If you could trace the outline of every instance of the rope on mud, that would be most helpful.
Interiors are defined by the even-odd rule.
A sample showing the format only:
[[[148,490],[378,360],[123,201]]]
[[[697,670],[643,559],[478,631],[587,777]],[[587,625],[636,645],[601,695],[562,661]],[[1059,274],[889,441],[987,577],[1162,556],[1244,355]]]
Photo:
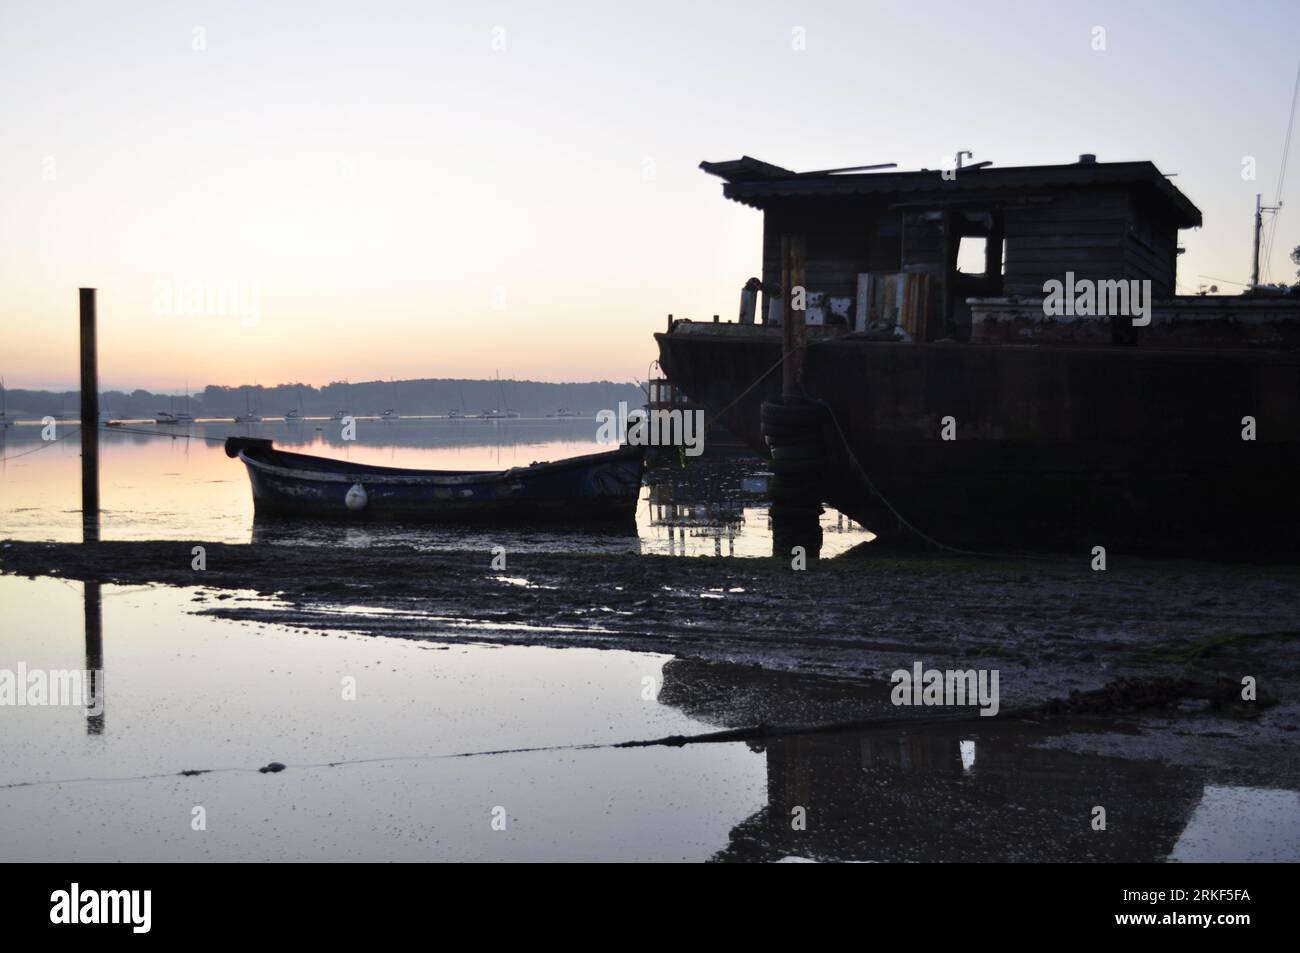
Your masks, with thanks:
[[[404,761],[430,761],[512,754],[683,746],[693,744],[748,742],[787,737],[884,730],[905,730],[922,727],[986,725],[981,709],[929,715],[895,715],[808,724],[753,725],[690,735],[673,735],[650,739],[525,747],[440,754],[399,755],[305,763],[272,762],[259,768],[231,766],[132,776],[90,777],[0,783],[0,790],[78,783],[100,783],[154,780],[218,773],[279,773],[288,768],[325,768]],[[1122,723],[1122,716],[1168,707],[1172,702],[1187,698],[1201,698],[1217,704],[1235,696],[1239,686],[1230,680],[1217,683],[1180,678],[1120,679],[1088,693],[1071,692],[1069,697],[1004,708],[991,722],[1048,720],[1061,717],[1114,725]],[[1260,697],[1264,708],[1278,704],[1276,698]]]
[[[395,755],[321,762],[291,763],[274,762],[262,767],[229,766],[127,776],[84,777],[13,782],[0,785],[0,790],[82,783],[115,783],[169,779],[223,773],[279,773],[288,768],[328,768],[407,761],[433,761],[501,755],[659,747],[681,747],[692,744],[725,743],[794,736],[804,734],[822,734],[913,726],[920,727],[946,723],[967,723],[980,720],[977,713],[955,713],[944,715],[913,717],[894,717],[805,725],[756,725],[692,735],[676,735],[619,742],[599,742],[456,752],[439,754]],[[999,716],[1002,720],[1018,719],[1034,713],[1033,707],[1022,710],[1007,710]]]

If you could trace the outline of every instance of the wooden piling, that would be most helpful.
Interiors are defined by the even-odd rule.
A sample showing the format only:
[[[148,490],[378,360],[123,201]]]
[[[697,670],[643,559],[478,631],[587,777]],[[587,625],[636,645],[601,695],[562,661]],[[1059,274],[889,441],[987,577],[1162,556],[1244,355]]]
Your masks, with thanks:
[[[80,330],[80,418],[82,473],[82,505],[83,543],[97,543],[99,539],[99,509],[98,442],[99,414],[97,380],[96,303],[96,289],[82,287],[79,291]]]
[[[804,294],[805,241],[803,235],[781,235],[781,245],[783,312],[782,316],[783,336],[782,395],[788,397],[795,396],[801,393],[803,380],[803,348],[805,336],[804,321],[804,301],[800,300]]]

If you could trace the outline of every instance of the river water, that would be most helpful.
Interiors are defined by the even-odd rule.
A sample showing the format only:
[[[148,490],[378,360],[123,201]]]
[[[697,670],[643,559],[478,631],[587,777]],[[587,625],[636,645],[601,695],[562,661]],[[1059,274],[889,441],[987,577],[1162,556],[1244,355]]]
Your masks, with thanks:
[[[418,639],[360,635],[346,628],[316,630],[201,615],[215,595],[198,588],[105,585],[0,575],[0,672],[96,671],[95,696],[0,706],[0,860],[97,860],[1300,860],[1300,793],[1282,787],[1218,780],[1170,763],[1099,754],[1106,726],[987,724],[863,730],[681,746],[613,747],[619,743],[764,723],[799,723],[888,711],[888,685],[627,651],[467,643],[432,628]],[[225,456],[218,439],[249,428],[207,423],[164,437],[110,430],[102,440],[105,538],[259,541],[243,466]],[[510,548],[750,557],[772,554],[758,460],[698,463],[651,478],[639,507],[636,533],[618,537],[493,531]],[[252,430],[283,445],[389,465],[473,469],[509,467],[596,450],[593,420],[423,421],[360,422],[357,442],[339,440],[330,422],[267,423]],[[5,430],[0,485],[0,539],[78,539],[78,440],[41,443],[38,427],[22,425]],[[356,527],[291,529],[272,540],[358,547],[384,542],[483,550],[486,531]],[[824,557],[870,540],[863,529],[828,511]],[[1105,834],[1088,823],[1096,803],[1119,806]],[[265,604],[264,595],[223,592],[216,599]]]
[[[667,467],[650,474],[638,507],[636,533],[520,530],[385,526],[264,526],[255,523],[245,466],[225,455],[221,442],[229,435],[268,437],[283,449],[388,466],[435,469],[498,470],[609,449],[598,443],[595,418],[511,419],[498,420],[418,418],[393,421],[358,419],[354,441],[342,439],[341,423],[325,420],[240,425],[214,422],[174,428],[143,421],[100,430],[102,537],[109,540],[188,539],[238,543],[254,541],[340,545],[404,544],[433,549],[489,549],[498,542],[512,551],[636,552],[677,555],[771,556],[771,531],[763,494],[768,470],[759,458],[686,459],[686,467]],[[80,540],[80,448],[76,421],[55,423],[54,441],[42,441],[43,427],[32,421],[0,430],[0,538]],[[823,556],[832,556],[872,538],[870,533],[834,510],[822,515]]]

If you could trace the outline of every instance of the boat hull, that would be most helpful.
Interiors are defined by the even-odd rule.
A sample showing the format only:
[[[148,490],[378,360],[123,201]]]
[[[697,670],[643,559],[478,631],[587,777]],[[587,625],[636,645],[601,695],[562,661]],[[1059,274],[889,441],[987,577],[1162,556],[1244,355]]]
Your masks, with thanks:
[[[924,536],[960,549],[1006,553],[1048,550],[1090,553],[1095,545],[1134,552],[1203,558],[1300,555],[1300,363],[1298,352],[996,345],[904,344],[844,338],[815,344],[806,351],[805,389],[834,413],[823,439],[830,453],[823,499],[890,541],[925,543]],[[666,376],[751,447],[766,452],[759,418],[762,401],[780,396],[780,329],[696,326],[656,335]],[[1255,439],[1242,439],[1247,415],[1256,421]],[[954,439],[943,438],[948,416]]]
[[[243,461],[248,471],[258,516],[304,517],[354,521],[389,520],[408,522],[534,522],[551,524],[633,521],[641,484],[644,457],[640,448],[629,448],[503,471],[474,472],[414,470],[366,465],[275,450],[269,441],[230,437],[226,444],[226,453]]]

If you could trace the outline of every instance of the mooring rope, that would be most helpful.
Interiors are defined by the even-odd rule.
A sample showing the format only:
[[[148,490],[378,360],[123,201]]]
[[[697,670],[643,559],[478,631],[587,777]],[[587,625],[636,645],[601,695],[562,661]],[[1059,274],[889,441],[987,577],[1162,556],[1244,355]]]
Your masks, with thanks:
[[[934,547],[958,555],[1000,559],[1022,559],[1053,562],[1060,562],[1063,558],[1033,553],[995,553],[964,549],[947,544],[924,532],[904,517],[872,481],[853,450],[833,410],[827,401],[810,393],[809,397],[826,411],[834,425],[848,459],[866,487],[889,511],[900,524]],[[720,418],[730,410],[797,351],[836,342],[839,338],[824,338],[818,341],[796,345],[788,354],[784,352],[776,362],[763,372],[734,399],[715,414],[715,418]]]
[[[225,437],[216,437],[203,434],[179,433],[173,433],[120,426],[111,426],[102,423],[97,426],[99,430],[108,433],[127,433],[161,437],[173,439],[191,439],[204,440],[215,443],[225,443]],[[77,426],[51,441],[42,441],[41,445],[25,451],[0,458],[0,464],[32,454],[48,448],[79,432],[81,428]]]
[[[0,458],[0,464],[32,454],[48,448],[58,443],[79,432],[80,428],[79,426],[72,429],[61,436],[49,441],[42,441],[41,445],[25,451]]]
[[[226,437],[217,437],[201,434],[167,432],[122,426],[110,426],[106,424],[100,424],[98,429],[111,433],[128,433],[162,437],[174,439],[195,439],[218,443],[225,443]]]
[[[946,544],[925,533],[905,518],[873,483],[853,451],[832,409],[827,402],[819,398],[813,398],[828,413],[850,461],[866,486],[884,505],[899,522],[925,541],[936,547],[955,554],[1000,559],[1022,559],[1052,562],[1062,562],[1064,558],[1032,553],[994,553],[963,549]]]

